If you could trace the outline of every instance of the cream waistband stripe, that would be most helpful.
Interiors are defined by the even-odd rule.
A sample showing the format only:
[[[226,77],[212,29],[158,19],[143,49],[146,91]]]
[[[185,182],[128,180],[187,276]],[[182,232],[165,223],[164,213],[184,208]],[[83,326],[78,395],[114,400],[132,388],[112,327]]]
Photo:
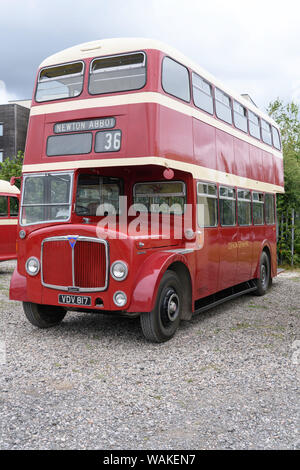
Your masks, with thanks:
[[[280,186],[255,180],[240,176],[223,172],[218,170],[211,169],[193,164],[170,159],[152,156],[148,157],[101,159],[70,161],[27,165],[23,165],[23,172],[30,172],[64,170],[70,170],[76,168],[107,167],[125,166],[154,165],[163,166],[191,173],[194,178],[215,182],[226,185],[261,191],[284,193],[284,188]]]
[[[0,219],[0,226],[7,225],[17,225],[18,221],[17,219]]]
[[[141,92],[122,95],[112,96],[62,102],[58,103],[45,104],[40,106],[33,106],[30,112],[30,116],[78,110],[133,104],[152,103],[158,104],[186,115],[191,116],[197,119],[223,131],[270,153],[279,158],[282,158],[282,153],[230,126],[220,121],[206,113],[196,109],[186,104],[180,102],[170,97],[154,92]]]

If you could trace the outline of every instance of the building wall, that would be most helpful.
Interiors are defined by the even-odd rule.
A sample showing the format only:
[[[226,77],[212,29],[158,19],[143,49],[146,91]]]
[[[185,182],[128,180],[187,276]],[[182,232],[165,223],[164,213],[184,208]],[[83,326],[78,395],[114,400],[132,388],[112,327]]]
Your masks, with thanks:
[[[7,158],[11,158],[17,155],[18,150],[24,151],[29,117],[30,109],[16,104],[7,104],[3,105],[0,105],[0,122],[3,126],[3,136],[0,132],[0,152],[3,152],[2,161],[3,161]]]

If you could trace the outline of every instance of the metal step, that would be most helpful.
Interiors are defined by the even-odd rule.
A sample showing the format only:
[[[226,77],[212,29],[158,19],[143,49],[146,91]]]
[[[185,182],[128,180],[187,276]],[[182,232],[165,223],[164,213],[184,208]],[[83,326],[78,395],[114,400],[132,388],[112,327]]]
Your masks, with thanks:
[[[227,301],[238,297],[245,294],[255,291],[257,288],[255,280],[251,280],[246,282],[232,287],[216,293],[212,295],[199,300],[194,303],[198,304],[205,303],[205,305],[200,306],[194,310],[193,314],[197,314],[203,312],[209,309],[217,306]]]

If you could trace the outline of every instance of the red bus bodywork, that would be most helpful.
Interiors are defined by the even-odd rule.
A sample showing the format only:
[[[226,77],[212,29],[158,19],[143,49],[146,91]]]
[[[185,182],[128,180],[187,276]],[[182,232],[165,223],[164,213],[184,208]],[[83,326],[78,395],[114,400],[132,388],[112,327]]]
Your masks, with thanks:
[[[0,261],[4,261],[18,258],[17,257],[16,250],[17,228],[18,219],[17,210],[18,212],[19,191],[16,186],[11,186],[8,181],[0,180],[0,256]]]
[[[184,64],[190,72],[201,73],[191,63],[168,49],[137,41],[133,46],[121,41],[113,44],[115,53],[126,51],[144,51],[147,57],[147,80],[143,89],[92,96],[88,91],[88,72],[92,58],[111,55],[109,39],[99,51],[81,52],[78,58],[86,64],[82,94],[77,97],[39,103],[33,98],[26,145],[23,174],[74,171],[72,205],[74,209],[78,176],[84,172],[124,178],[124,191],[130,205],[133,200],[134,185],[139,182],[164,180],[163,171],[170,167],[174,173],[173,181],[184,181],[186,189],[186,202],[196,208],[197,198],[196,181],[215,182],[218,189],[221,185],[273,194],[283,191],[283,165],[281,152],[272,145],[268,145],[218,118],[198,109],[192,100],[185,102],[165,92],[162,86],[161,74],[163,57],[169,56]],[[89,293],[92,305],[84,306],[85,310],[118,312],[134,316],[142,312],[150,312],[154,309],[160,283],[167,270],[175,272],[185,289],[181,318],[189,319],[201,304],[201,300],[237,285],[258,279],[261,253],[265,250],[270,260],[272,278],[276,275],[276,224],[220,226],[220,213],[217,226],[204,229],[204,244],[201,250],[186,249],[187,241],[183,234],[182,239],[154,239],[141,231],[138,237],[108,238],[109,256],[105,254],[104,246],[87,246],[78,248],[78,284],[86,282],[95,285],[107,277],[106,289]],[[68,243],[61,239],[52,244],[44,241],[49,238],[76,236],[90,238],[101,238],[101,231],[97,230],[98,217],[89,217],[88,223],[72,210],[71,219],[64,223],[49,222],[18,227],[24,237],[19,239],[18,264],[11,281],[10,298],[41,305],[58,306],[59,289],[45,286],[67,284],[66,277],[71,276]],[[54,124],[105,118],[116,118],[116,127],[122,131],[122,146],[118,152],[98,153],[92,151],[87,155],[46,156],[47,137],[54,135]],[[125,260],[129,269],[127,278],[120,283],[111,276],[110,267],[115,260]],[[36,257],[42,264],[44,280],[41,279],[41,271],[35,276],[29,276],[24,268],[28,257]],[[113,300],[114,293],[120,289],[126,293],[127,301],[123,307],[117,307]],[[65,63],[67,58],[57,55],[41,66]],[[196,210],[191,215],[190,228],[197,233]],[[211,78],[212,89],[222,86]],[[89,279],[84,281],[85,270],[89,270]],[[247,106],[246,101],[238,97],[243,106]],[[176,216],[172,216],[170,224],[175,224]],[[268,119],[257,109],[258,116]],[[99,262],[103,271],[99,274]]]

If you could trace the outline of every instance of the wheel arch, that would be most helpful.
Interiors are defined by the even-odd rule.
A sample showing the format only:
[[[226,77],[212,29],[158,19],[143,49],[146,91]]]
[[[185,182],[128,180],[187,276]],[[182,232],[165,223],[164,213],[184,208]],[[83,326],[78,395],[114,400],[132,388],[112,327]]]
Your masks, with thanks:
[[[184,294],[183,299],[183,303],[181,319],[186,320],[190,320],[192,316],[192,281],[191,277],[190,272],[186,265],[180,261],[176,261],[168,266],[167,270],[173,271],[178,277],[183,287]]]
[[[178,253],[172,253],[160,252],[146,259],[138,272],[134,282],[134,287],[131,298],[131,301],[127,311],[131,313],[138,312],[144,312],[153,310],[159,286],[162,278],[167,270],[171,270],[177,274],[181,282],[183,282],[189,293],[193,293],[192,286],[192,277],[189,270],[187,261],[183,255]],[[185,300],[183,319],[187,319],[191,317],[192,311],[188,314],[189,304],[192,305],[192,295],[187,297],[191,300]],[[191,286],[187,286],[189,282]]]
[[[268,241],[269,240],[264,240],[261,246],[261,248],[258,259],[257,260],[257,264],[255,272],[255,278],[258,278],[259,274],[260,265],[260,261],[262,253],[265,252],[267,255],[269,260],[270,266],[270,279],[276,275],[275,269],[273,261],[274,261],[274,257],[272,251],[272,249]]]

